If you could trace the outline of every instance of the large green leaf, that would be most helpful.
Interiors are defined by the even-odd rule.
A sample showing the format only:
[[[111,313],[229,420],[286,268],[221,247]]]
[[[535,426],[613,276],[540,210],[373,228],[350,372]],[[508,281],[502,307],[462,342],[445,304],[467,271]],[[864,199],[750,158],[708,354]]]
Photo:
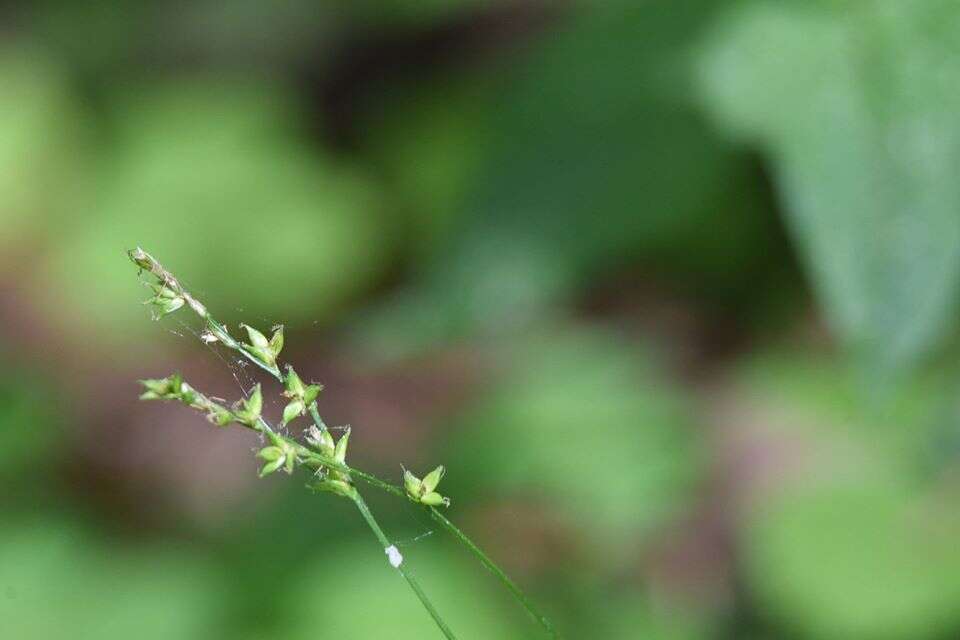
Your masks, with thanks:
[[[953,2],[876,1],[867,2],[753,3],[729,15],[706,45],[700,75],[707,102],[724,127],[764,148],[772,161],[776,180],[793,230],[835,331],[860,356],[888,367],[907,364],[929,347],[941,333],[954,301],[960,269],[960,183],[955,176],[960,163],[960,95],[956,83],[960,68],[960,8]]]

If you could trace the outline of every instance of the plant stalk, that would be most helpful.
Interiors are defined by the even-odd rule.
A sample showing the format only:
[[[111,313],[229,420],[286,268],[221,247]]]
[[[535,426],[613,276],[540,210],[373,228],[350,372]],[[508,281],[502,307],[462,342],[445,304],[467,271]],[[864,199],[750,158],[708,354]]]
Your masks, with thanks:
[[[415,578],[406,568],[396,549],[388,539],[379,525],[359,492],[354,489],[352,497],[359,511],[389,556],[392,549],[399,558],[399,562],[394,562],[391,558],[391,563],[405,579],[424,607],[430,614],[434,621],[448,640],[456,640],[456,636],[442,618]]]
[[[458,527],[436,508],[424,506],[433,520],[437,522],[470,551],[484,567],[500,580],[505,587],[537,623],[555,640],[560,640],[561,636],[546,616],[541,613],[521,588],[481,549]],[[388,493],[402,498],[409,499],[404,489],[381,479],[372,474],[356,469],[310,449],[289,437],[280,435],[281,439],[295,447],[298,455],[307,467],[317,469],[325,467],[346,473]],[[390,543],[377,524],[365,502],[356,490],[354,501],[384,547],[389,547]],[[448,631],[422,590],[412,577],[401,565],[400,571],[444,632]],[[311,414],[316,414],[313,419],[319,422],[318,428],[326,429],[314,405],[311,409]],[[269,424],[261,417],[258,422],[263,430],[271,431]]]
[[[435,507],[427,507],[431,517],[449,532],[475,556],[479,562],[501,581],[526,610],[533,619],[555,640],[560,640],[561,637],[550,621],[539,611],[528,597],[510,577],[479,548],[468,536],[448,519]]]
[[[432,519],[436,521],[470,551],[484,567],[496,576],[533,619],[555,640],[560,640],[561,636],[546,616],[541,613],[522,589],[481,549],[466,534],[435,507],[425,507]],[[346,473],[390,494],[408,499],[405,491],[400,487],[383,480],[374,475],[356,469],[313,451],[285,436],[279,436],[287,442],[295,446],[305,465],[311,468],[327,467]],[[357,505],[369,523],[373,517],[357,491],[357,496],[362,504]],[[374,531],[386,548],[390,544],[378,526]],[[411,584],[415,591],[420,589],[418,585]],[[262,424],[269,430],[268,425],[261,420]]]

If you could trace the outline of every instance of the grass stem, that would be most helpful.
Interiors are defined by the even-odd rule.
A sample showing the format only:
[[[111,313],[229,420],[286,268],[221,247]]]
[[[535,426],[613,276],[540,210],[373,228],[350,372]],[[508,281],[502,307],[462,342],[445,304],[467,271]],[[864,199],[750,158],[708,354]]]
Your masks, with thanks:
[[[358,491],[353,490],[353,499],[358,509],[390,558],[392,564],[405,579],[424,607],[429,613],[446,638],[450,640],[456,640],[456,636],[442,618],[415,578],[406,567],[399,553],[386,536],[374,517],[366,503]],[[395,556],[399,561],[392,560]],[[391,551],[396,554],[396,556],[391,555]]]
[[[527,596],[511,578],[494,562],[461,530],[448,519],[435,507],[427,507],[432,518],[451,534],[471,552],[483,566],[496,576],[513,595],[539,625],[555,640],[559,640],[561,637],[552,624],[535,606]]]

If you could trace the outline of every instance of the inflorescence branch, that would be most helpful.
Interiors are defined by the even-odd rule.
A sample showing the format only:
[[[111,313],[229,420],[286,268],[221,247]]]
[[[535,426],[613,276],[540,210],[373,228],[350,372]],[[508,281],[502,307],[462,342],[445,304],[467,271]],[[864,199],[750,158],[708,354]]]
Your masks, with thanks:
[[[336,441],[319,414],[317,398],[323,387],[317,383],[306,384],[288,363],[282,372],[277,360],[284,346],[283,325],[273,327],[270,338],[249,325],[239,325],[247,332],[248,342],[242,342],[231,335],[226,326],[215,319],[204,304],[190,294],[177,278],[140,247],[128,252],[130,259],[142,270],[152,275],[157,282],[148,283],[154,295],[144,303],[153,307],[155,317],[161,317],[188,306],[206,324],[201,339],[206,343],[218,342],[235,351],[268,373],[283,386],[282,396],[287,400],[282,419],[283,427],[299,417],[309,414],[313,423],[304,433],[304,444],[278,432],[262,417],[263,393],[260,384],[255,385],[246,397],[227,407],[198,391],[175,373],[165,378],[142,380],[142,400],[175,400],[204,413],[210,422],[221,427],[238,425],[261,434],[266,441],[256,455],[263,461],[260,477],[282,470],[291,475],[298,466],[311,471],[310,490],[331,493],[351,500],[383,547],[389,563],[403,576],[446,638],[453,640],[455,636],[403,563],[403,557],[383,532],[354,483],[357,479],[393,495],[406,498],[428,510],[432,518],[464,545],[482,564],[496,576],[527,611],[554,638],[560,638],[554,628],[510,578],[458,528],[436,508],[449,506],[451,500],[435,491],[445,472],[442,464],[421,479],[405,469],[403,488],[347,465],[346,456],[350,433],[348,427]]]

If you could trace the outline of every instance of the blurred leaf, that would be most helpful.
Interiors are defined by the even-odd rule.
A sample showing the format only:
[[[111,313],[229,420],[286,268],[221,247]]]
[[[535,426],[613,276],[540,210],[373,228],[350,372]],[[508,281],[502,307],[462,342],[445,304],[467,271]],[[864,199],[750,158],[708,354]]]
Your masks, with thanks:
[[[43,520],[31,525],[12,527],[8,521],[0,532],[0,631],[8,638],[48,638],[69,637],[78,640],[121,640],[134,637],[146,640],[208,638],[215,615],[211,577],[187,556],[158,552],[154,549],[140,549],[134,552],[113,548],[108,552],[78,532],[73,524],[57,520]]]
[[[583,277],[643,255],[672,260],[679,266],[702,253],[689,250],[687,243],[736,243],[743,261],[756,228],[741,202],[735,210],[717,205],[742,178],[742,169],[693,111],[683,79],[684,49],[709,19],[717,2],[683,0],[668,3],[623,3],[594,4],[574,10],[555,30],[544,33],[504,75],[491,118],[492,142],[487,164],[468,207],[481,219],[472,231],[481,238],[495,224],[501,235],[515,234],[535,244],[572,274]],[[703,223],[720,219],[737,231],[719,238],[702,234]]]
[[[440,155],[456,157],[448,162],[473,173],[446,179],[454,185],[462,220],[441,253],[428,254],[419,288],[385,309],[363,339],[388,335],[382,328],[390,327],[394,344],[402,342],[405,333],[413,347],[466,334],[525,326],[551,304],[569,300],[590,279],[639,263],[656,265],[668,274],[712,292],[740,281],[765,260],[762,247],[770,235],[746,164],[717,139],[695,111],[684,75],[685,49],[708,21],[717,3],[699,0],[665,3],[608,3],[577,7],[526,46],[507,68],[495,67],[496,79],[468,110],[468,116],[449,120],[455,128],[468,118],[490,132],[483,141],[480,165],[470,170],[478,142],[449,133],[454,141],[466,140],[465,148],[447,147],[443,132],[429,134],[437,149],[413,140],[424,127],[407,130],[407,154],[394,153],[412,168],[394,172],[414,203],[428,169],[438,164]],[[428,95],[421,106],[425,122],[436,107]],[[702,232],[707,227],[725,229],[724,234]]]
[[[391,26],[402,27],[420,27],[429,26],[437,22],[459,17],[467,11],[489,4],[476,0],[356,0],[341,6],[342,11],[361,24],[380,29]],[[499,4],[509,4],[502,0]]]
[[[247,73],[252,67],[263,71],[298,57],[321,54],[319,44],[333,41],[330,32],[337,23],[331,15],[337,8],[335,4],[294,0],[278,4],[239,0],[226,5],[210,0],[143,5],[135,0],[116,0],[107,4],[91,0],[38,0],[31,4],[32,29],[45,44],[57,52],[87,82],[102,86],[128,74],[140,74],[145,67],[195,66],[240,69]]]
[[[585,531],[592,543],[604,547],[604,561],[615,561],[620,545],[636,545],[636,535],[680,511],[699,472],[699,462],[690,417],[683,408],[681,396],[656,374],[648,362],[615,337],[601,334],[546,335],[510,352],[517,369],[500,376],[489,397],[468,414],[457,442],[458,459],[449,463],[448,483],[464,477],[470,486],[482,490],[538,496],[569,521],[570,527]],[[450,487],[455,505],[458,494]]]
[[[152,54],[176,60],[189,56],[216,63],[218,67],[225,67],[247,71],[252,67],[261,70],[293,61],[323,59],[322,47],[336,40],[334,13],[339,3],[312,2],[308,0],[296,0],[279,3],[264,3],[253,0],[238,0],[227,5],[213,0],[198,0],[191,3],[158,5],[158,21],[163,28],[147,30],[142,36]]]
[[[483,162],[491,133],[488,122],[494,97],[491,80],[480,74],[458,74],[454,77],[434,78],[424,86],[407,89],[396,87],[384,90],[391,94],[391,101],[376,101],[363,116],[366,152],[372,164],[377,165],[393,192],[390,202],[408,218],[409,242],[420,261],[434,256],[440,248],[453,241],[464,214],[465,196],[474,185]]]
[[[740,373],[741,391],[727,401],[739,406],[728,421],[726,442],[741,451],[736,458],[748,466],[729,470],[742,484],[748,505],[739,547],[745,554],[748,583],[767,617],[806,638],[945,638],[960,619],[955,613],[960,602],[960,558],[955,543],[960,527],[943,461],[931,459],[945,429],[956,434],[955,372],[947,370],[915,379],[880,400],[844,361],[786,351],[754,358]],[[950,451],[936,452],[956,464],[956,447]]]
[[[613,640],[696,640],[708,637],[706,626],[693,611],[685,611],[680,615],[668,610],[660,610],[650,602],[649,596],[639,589],[633,590],[623,588],[611,593],[605,591],[603,596],[589,612],[596,616],[586,621],[589,625],[582,627],[583,637],[601,637]]]
[[[960,620],[960,554],[955,546],[960,524],[950,509],[923,509],[897,486],[888,484],[858,486],[822,486],[798,492],[757,513],[743,548],[747,551],[748,574],[751,585],[767,612],[811,638],[916,639],[948,637]]]
[[[955,414],[955,369],[934,370],[880,396],[856,371],[841,360],[787,350],[782,352],[768,352],[754,357],[740,369],[739,378],[746,395],[740,402],[748,402],[750,409],[762,411],[765,428],[783,428],[821,445],[822,451],[841,451],[851,446],[859,453],[868,455],[871,475],[918,481],[958,454],[955,443],[950,451],[943,449],[943,439],[951,434],[957,436],[958,426]],[[858,466],[865,461],[859,458],[852,466]]]
[[[6,376],[0,379],[0,440],[3,444],[0,448],[0,478],[10,481],[23,478],[23,474],[28,474],[33,482],[37,481],[31,471],[39,462],[52,459],[64,443],[64,433],[57,422],[58,392],[51,392],[52,382],[22,370],[17,378]]]
[[[117,143],[104,169],[96,200],[85,208],[52,261],[46,276],[58,309],[69,309],[73,324],[96,327],[100,335],[127,341],[140,332],[129,333],[133,326],[148,329],[136,295],[136,278],[121,251],[142,244],[221,315],[229,318],[242,305],[245,317],[293,322],[329,318],[348,297],[369,284],[379,271],[386,248],[385,236],[375,213],[376,199],[368,183],[355,173],[317,155],[296,140],[295,118],[286,95],[265,84],[181,81],[168,87],[129,95],[125,108],[118,109]]]
[[[953,174],[960,163],[960,127],[955,116],[960,106],[960,91],[953,80],[960,72],[960,11],[952,1],[910,2],[876,0],[868,2],[752,3],[728,16],[703,50],[701,79],[708,103],[726,128],[761,145],[772,158],[788,217],[830,319],[840,337],[860,356],[888,368],[911,362],[940,336],[953,306],[960,272],[960,185]]]
[[[4,169],[0,174],[0,253],[32,240],[31,234],[45,235],[51,231],[49,221],[60,217],[66,204],[75,196],[81,161],[79,142],[83,121],[67,85],[67,79],[58,65],[38,49],[5,42],[0,48],[0,164]]]
[[[30,3],[31,31],[73,71],[101,80],[110,72],[122,68],[129,68],[138,59],[137,48],[156,28],[158,21],[154,10],[133,0],[116,0],[110,3],[102,3],[95,0],[74,0],[68,3],[57,0],[38,0]]]

